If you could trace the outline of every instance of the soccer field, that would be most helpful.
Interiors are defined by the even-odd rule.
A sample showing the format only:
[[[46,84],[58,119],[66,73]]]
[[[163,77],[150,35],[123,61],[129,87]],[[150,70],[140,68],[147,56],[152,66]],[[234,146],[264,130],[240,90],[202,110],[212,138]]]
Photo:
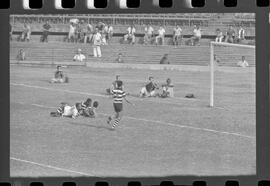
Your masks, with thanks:
[[[255,87],[255,71],[239,68],[239,72],[224,72],[220,71],[215,73],[215,105],[212,109],[209,105],[209,96],[210,77],[209,72],[199,72],[155,70],[115,69],[105,69],[77,67],[71,67],[64,69],[70,78],[70,84],[50,84],[49,81],[55,71],[55,67],[28,67],[16,65],[10,65],[10,166],[11,176],[86,176],[109,177],[122,176],[126,177],[184,175],[250,175],[256,173],[256,162]],[[128,98],[135,106],[124,103],[124,117],[115,131],[111,131],[106,123],[106,118],[113,113],[112,99],[105,94],[105,89],[109,88],[116,74],[120,74],[125,86],[125,90],[131,94]],[[80,117],[76,119],[50,117],[50,112],[55,111],[61,101],[72,104],[83,101],[88,97],[99,101],[98,118],[94,119]],[[139,91],[146,81],[149,75],[153,75],[158,82],[165,82],[166,78],[170,77],[175,87],[175,98],[137,98]],[[186,93],[193,93],[196,98],[192,99],[185,98]]]

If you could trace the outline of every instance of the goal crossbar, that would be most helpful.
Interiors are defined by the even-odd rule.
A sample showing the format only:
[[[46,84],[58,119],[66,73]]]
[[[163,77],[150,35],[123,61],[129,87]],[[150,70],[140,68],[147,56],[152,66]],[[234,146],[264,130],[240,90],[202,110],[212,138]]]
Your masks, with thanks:
[[[234,44],[230,43],[220,42],[216,42],[212,41],[211,43],[210,41],[210,107],[213,107],[214,105],[214,69],[214,46],[222,46],[237,47],[250,48],[255,49],[255,46],[253,45]]]

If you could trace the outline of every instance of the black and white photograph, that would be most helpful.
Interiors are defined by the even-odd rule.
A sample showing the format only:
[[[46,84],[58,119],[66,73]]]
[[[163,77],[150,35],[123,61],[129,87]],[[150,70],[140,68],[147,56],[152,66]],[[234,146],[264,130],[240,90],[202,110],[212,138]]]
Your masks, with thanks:
[[[10,160],[10,177],[158,177],[173,176],[227,176],[256,175],[256,101],[255,22],[255,13],[161,13],[159,14],[30,14],[10,15],[9,35],[10,39]]]

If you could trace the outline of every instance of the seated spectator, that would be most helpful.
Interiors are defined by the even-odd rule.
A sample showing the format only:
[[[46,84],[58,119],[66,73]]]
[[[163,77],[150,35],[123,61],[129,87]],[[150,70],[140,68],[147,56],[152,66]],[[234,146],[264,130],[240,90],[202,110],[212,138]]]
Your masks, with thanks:
[[[45,21],[47,22],[43,25],[43,31],[41,39],[41,42],[48,42],[48,38],[49,32],[51,28],[51,27],[49,23],[49,21]]]
[[[169,60],[168,59],[168,54],[163,54],[165,55],[161,58],[160,63],[161,64],[170,64]]]
[[[167,78],[166,83],[167,84],[163,84],[162,87],[162,94],[159,96],[162,98],[170,97],[174,97],[174,90],[173,92],[174,85],[172,83],[170,78]]]
[[[124,35],[124,41],[126,42],[128,39],[131,40],[131,44],[135,44],[135,34],[136,30],[134,26],[130,26],[129,28],[128,26],[127,32],[128,33]]]
[[[141,89],[140,93],[140,97],[155,97],[157,95],[155,91],[157,89],[159,89],[157,85],[154,81],[154,78],[153,77],[149,77],[149,82]]]
[[[194,46],[197,44],[198,45],[200,45],[201,34],[201,30],[200,27],[195,25],[194,28],[193,32],[193,36],[191,38],[191,45]]]
[[[21,37],[21,41],[25,41],[25,40],[29,42],[30,40],[31,32],[31,28],[29,24],[24,23],[23,31]]]
[[[164,45],[165,39],[165,30],[161,25],[158,31],[158,36],[156,36],[156,42],[155,40],[156,45],[158,45],[161,39],[161,45]]]
[[[176,46],[180,44],[181,46],[182,40],[182,36],[183,38],[182,34],[182,30],[178,24],[174,29],[173,32],[173,44]]]
[[[124,63],[124,61],[122,57],[122,53],[119,53],[117,59],[114,61],[117,63]]]
[[[145,28],[144,43],[146,45],[151,43],[153,36],[154,29],[148,24]]]
[[[25,53],[23,49],[20,49],[16,57],[16,58],[18,61],[22,61],[26,60]]]
[[[244,68],[249,66],[248,62],[245,60],[245,56],[242,56],[241,62],[240,60],[237,64],[238,67],[244,67]]]
[[[73,61],[77,61],[82,62],[86,59],[85,55],[82,54],[82,50],[80,48],[77,50],[77,54],[74,56]]]
[[[226,33],[225,42],[232,43],[234,43],[235,36],[235,32],[232,26],[230,26]]]
[[[219,28],[217,29],[216,30],[216,37],[215,42],[222,42],[222,41],[224,37],[222,32]]]

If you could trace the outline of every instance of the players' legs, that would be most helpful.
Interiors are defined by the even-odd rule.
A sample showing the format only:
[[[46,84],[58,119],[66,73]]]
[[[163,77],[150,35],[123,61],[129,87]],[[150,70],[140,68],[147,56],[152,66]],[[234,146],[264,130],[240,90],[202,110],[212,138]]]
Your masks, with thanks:
[[[101,47],[99,46],[96,47],[97,53],[97,57],[101,57],[102,56],[101,51]]]
[[[93,48],[93,53],[94,57],[97,57],[97,46],[94,45]]]
[[[146,88],[147,87],[143,87],[140,92],[140,97],[144,97],[148,95]]]

